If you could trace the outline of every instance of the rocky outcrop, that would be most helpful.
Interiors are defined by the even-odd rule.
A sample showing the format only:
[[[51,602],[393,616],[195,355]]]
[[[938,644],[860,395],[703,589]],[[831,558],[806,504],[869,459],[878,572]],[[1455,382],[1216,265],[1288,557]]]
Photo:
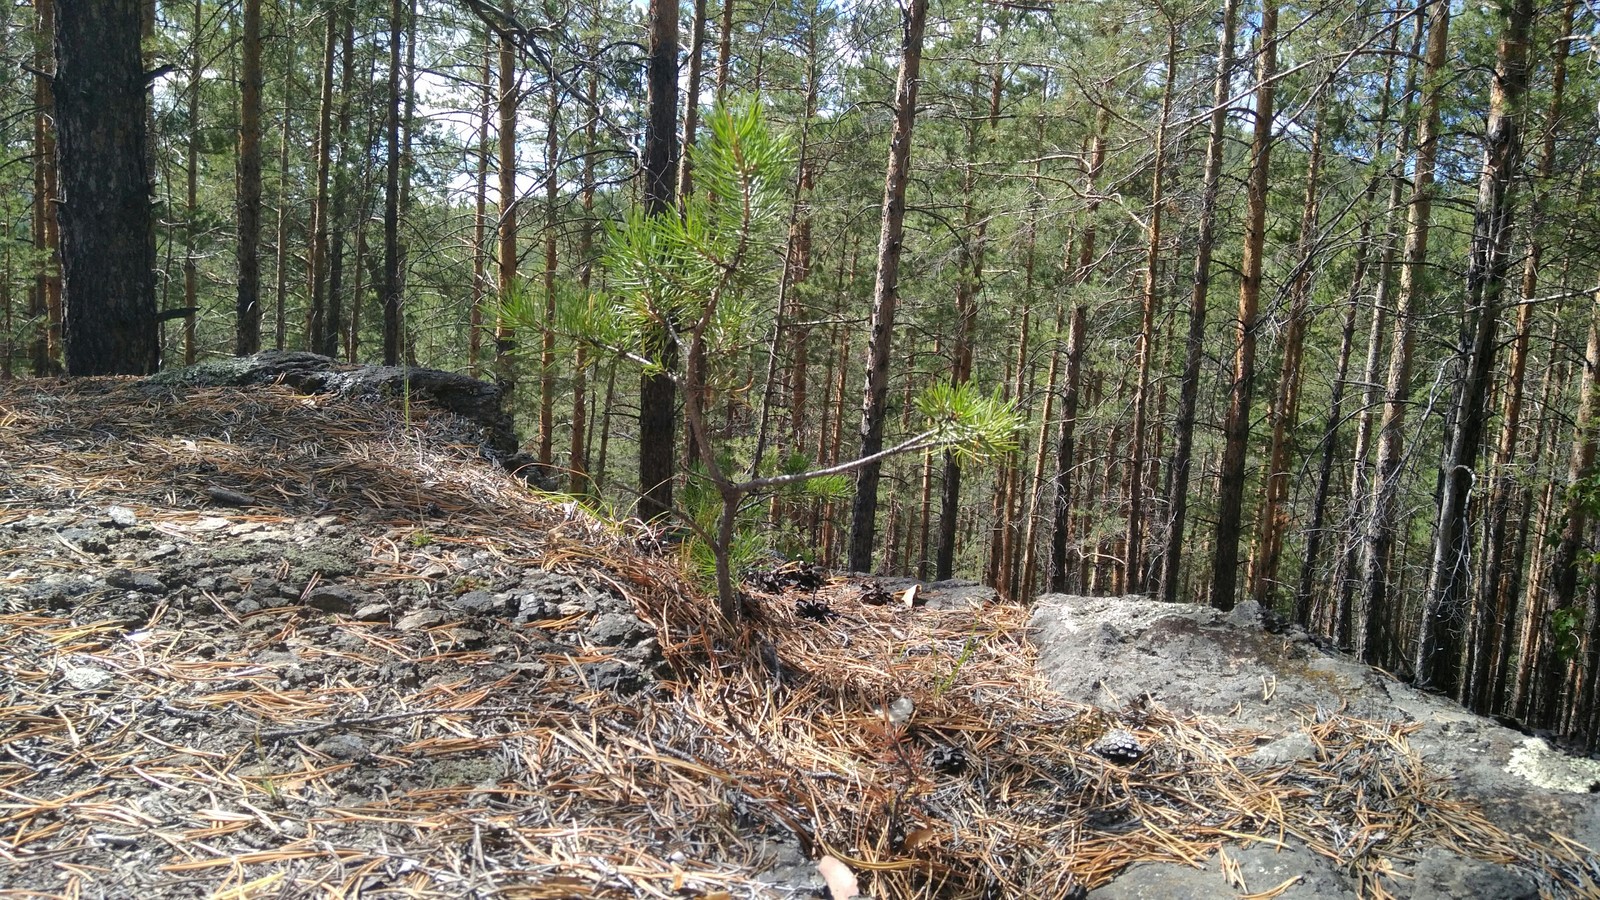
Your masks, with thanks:
[[[481,430],[481,444],[496,459],[515,469],[517,442],[509,414],[503,408],[500,386],[456,373],[427,368],[346,364],[318,354],[294,351],[267,351],[252,356],[215,360],[158,374],[146,380],[153,385],[235,386],[281,384],[303,394],[334,394],[345,397],[404,398],[427,402],[469,421]]]
[[[1161,603],[1140,598],[1046,595],[1038,599],[1031,623],[1042,670],[1065,698],[1115,708],[1145,696],[1172,711],[1201,715],[1261,733],[1257,750],[1240,765],[1265,767],[1315,759],[1316,749],[1303,726],[1328,713],[1417,724],[1408,741],[1426,765],[1448,780],[1453,794],[1476,803],[1490,821],[1515,837],[1544,841],[1552,831],[1590,847],[1600,846],[1600,811],[1589,792],[1600,789],[1600,762],[1563,753],[1542,739],[1469,713],[1449,699],[1416,690],[1346,656],[1321,650],[1300,631],[1270,629],[1258,605],[1246,602],[1228,614],[1203,606]],[[1397,867],[1390,888],[1399,897],[1538,897],[1537,884],[1524,872],[1428,848],[1409,865]],[[1251,891],[1273,890],[1292,873],[1302,878],[1278,896],[1289,898],[1353,897],[1353,888],[1333,861],[1305,850],[1288,837],[1281,848],[1263,844],[1220,850],[1256,876],[1246,878]],[[1153,862],[1132,867],[1111,884],[1090,894],[1097,898],[1210,898],[1236,895],[1219,874],[1227,867],[1219,855],[1200,869]]]

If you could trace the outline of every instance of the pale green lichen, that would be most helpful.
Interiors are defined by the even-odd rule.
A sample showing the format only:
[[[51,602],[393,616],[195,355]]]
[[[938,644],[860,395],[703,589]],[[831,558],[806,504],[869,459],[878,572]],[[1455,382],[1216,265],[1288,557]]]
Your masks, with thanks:
[[[1600,791],[1600,761],[1569,755],[1554,748],[1542,738],[1531,737],[1523,741],[1521,745],[1512,751],[1506,770],[1512,774],[1518,775],[1547,790],[1581,793]]]

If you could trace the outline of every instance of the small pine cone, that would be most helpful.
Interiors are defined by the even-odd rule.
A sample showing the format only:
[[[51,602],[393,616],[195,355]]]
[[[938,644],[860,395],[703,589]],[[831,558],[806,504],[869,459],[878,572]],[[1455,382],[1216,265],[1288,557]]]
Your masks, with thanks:
[[[1131,732],[1118,728],[1108,732],[1091,746],[1091,751],[1109,761],[1122,764],[1131,764],[1141,758],[1145,753],[1145,749]]]

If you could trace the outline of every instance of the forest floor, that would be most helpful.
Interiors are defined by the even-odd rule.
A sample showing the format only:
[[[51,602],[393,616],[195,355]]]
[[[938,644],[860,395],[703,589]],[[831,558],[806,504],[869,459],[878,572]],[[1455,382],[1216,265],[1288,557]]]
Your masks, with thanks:
[[[1136,703],[1108,709],[1062,698],[1041,673],[1027,610],[929,590],[919,606],[877,582],[786,566],[746,582],[750,628],[730,630],[650,531],[598,520],[574,502],[537,493],[481,458],[473,428],[424,406],[297,394],[287,388],[162,386],[126,378],[0,384],[0,897],[823,897],[817,859],[841,859],[872,897],[1080,897],[1138,862],[1216,863],[1238,896],[1407,896],[1402,868],[1432,847],[1513,870],[1537,896],[1595,896],[1593,854],[1557,836],[1524,840],[1491,823],[1407,746],[1407,730],[1325,711],[1304,732],[1308,753],[1260,754],[1282,736],[1263,726]],[[1264,881],[1235,860],[1253,836],[1257,850],[1289,839],[1338,865],[1340,885],[1318,894],[1293,870]]]

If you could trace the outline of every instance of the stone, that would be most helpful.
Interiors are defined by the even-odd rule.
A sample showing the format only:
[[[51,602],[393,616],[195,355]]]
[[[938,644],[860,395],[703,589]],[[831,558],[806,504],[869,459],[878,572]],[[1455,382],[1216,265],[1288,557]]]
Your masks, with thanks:
[[[1358,896],[1347,883],[1334,862],[1303,847],[1290,845],[1281,848],[1259,842],[1248,848],[1225,847],[1201,868],[1174,863],[1142,862],[1128,867],[1111,882],[1089,893],[1090,900],[1214,900],[1252,894],[1273,896],[1282,900],[1352,900]],[[1237,865],[1246,889],[1241,891],[1224,877],[1220,856],[1223,852]]]
[[[306,599],[306,605],[322,611],[337,614],[349,614],[354,612],[364,598],[360,593],[344,586],[323,584],[312,589]]]
[[[95,530],[84,528],[68,528],[59,532],[60,537],[69,542],[82,552],[94,554],[103,554],[109,552],[109,545]]]
[[[1265,766],[1276,766],[1314,758],[1316,751],[1315,744],[1304,731],[1296,730],[1259,748],[1248,758]]]
[[[585,632],[585,637],[592,643],[604,646],[617,646],[629,643],[635,638],[648,633],[648,626],[634,616],[619,613],[610,612],[599,615]]]
[[[1431,848],[1424,851],[1412,870],[1409,879],[1392,879],[1385,884],[1394,895],[1407,897],[1411,900],[1535,900],[1541,896],[1539,886],[1531,876],[1518,870],[1486,861],[1473,859],[1439,848]]]
[[[63,677],[67,683],[77,690],[84,691],[93,691],[102,688],[112,680],[112,675],[100,669],[81,666],[73,666],[65,669]]]
[[[447,615],[442,611],[430,609],[414,610],[401,617],[395,626],[402,631],[413,631],[425,629],[439,624],[447,620]]]
[[[362,739],[352,734],[344,733],[330,735],[314,745],[318,751],[340,760],[352,761],[364,759],[371,755],[371,750]]]
[[[135,572],[125,568],[114,568],[105,574],[105,582],[109,587],[158,595],[165,595],[169,588],[159,579],[149,573]]]
[[[128,507],[114,505],[107,508],[105,512],[107,521],[116,528],[129,528],[137,524],[138,520],[137,514]]]
[[[473,615],[492,615],[505,611],[505,602],[497,599],[487,591],[476,590],[465,593],[451,600],[447,601],[447,605],[453,610],[461,613]]]
[[[386,603],[376,602],[367,604],[356,609],[352,616],[356,621],[367,622],[383,621],[389,618],[391,609],[390,605]]]

